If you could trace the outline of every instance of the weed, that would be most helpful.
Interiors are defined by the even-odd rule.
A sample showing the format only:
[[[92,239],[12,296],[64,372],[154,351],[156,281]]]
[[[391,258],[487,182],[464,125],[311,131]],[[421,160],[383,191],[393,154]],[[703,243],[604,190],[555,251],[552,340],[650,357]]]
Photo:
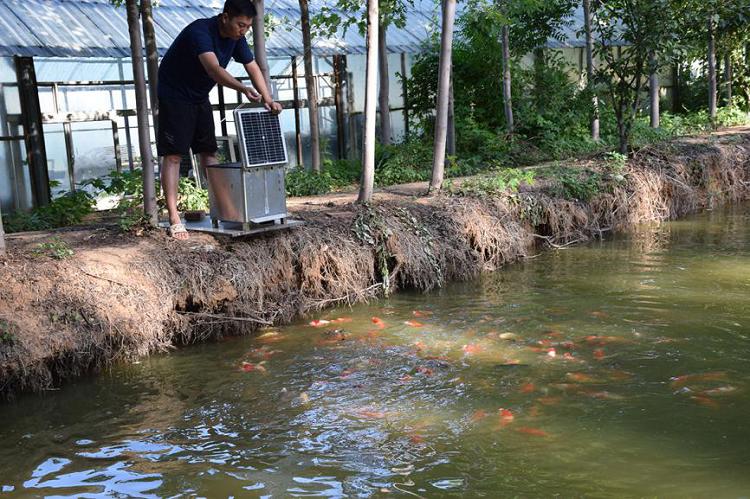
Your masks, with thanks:
[[[47,256],[54,259],[61,260],[72,256],[74,252],[67,243],[58,237],[54,237],[49,241],[39,244],[32,250],[32,254],[36,256]]]
[[[557,166],[552,168],[550,172],[553,183],[551,190],[554,195],[566,199],[587,202],[604,190],[605,185],[603,176],[599,173],[589,169],[574,169]]]
[[[447,186],[447,191],[454,195],[480,197],[493,196],[504,193],[511,192],[517,192],[521,184],[533,185],[535,173],[531,170],[524,170],[507,168],[501,169],[489,175],[483,175],[476,177],[467,179],[459,185],[454,185],[451,181]]]
[[[14,325],[0,318],[0,346],[12,346],[16,343],[17,339],[16,334],[16,329]]]

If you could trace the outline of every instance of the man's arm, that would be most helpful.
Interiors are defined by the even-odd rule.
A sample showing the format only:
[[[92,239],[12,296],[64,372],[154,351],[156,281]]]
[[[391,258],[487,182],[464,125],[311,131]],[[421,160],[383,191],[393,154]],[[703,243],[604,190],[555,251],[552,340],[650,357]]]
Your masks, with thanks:
[[[254,89],[245,85],[234,77],[220,65],[216,56],[213,52],[204,52],[198,56],[201,63],[209,76],[217,83],[221,85],[243,93],[249,100],[257,102],[262,98]],[[256,86],[258,85],[253,81]]]
[[[267,87],[265,79],[259,66],[255,60],[251,62],[244,65],[244,66],[255,88],[260,94],[265,107],[270,111],[277,114],[281,112],[283,108],[280,103],[274,102],[269,90]]]

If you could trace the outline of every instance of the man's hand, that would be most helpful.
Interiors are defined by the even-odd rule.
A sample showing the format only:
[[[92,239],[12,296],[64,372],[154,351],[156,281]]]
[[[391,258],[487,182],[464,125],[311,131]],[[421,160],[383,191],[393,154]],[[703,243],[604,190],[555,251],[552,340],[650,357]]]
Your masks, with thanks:
[[[265,105],[264,103],[266,109],[274,114],[279,114],[283,109],[282,105],[280,103],[273,101],[269,102],[265,102]]]
[[[255,102],[259,102],[261,99],[261,95],[251,87],[245,86],[243,92],[244,94],[250,101]]]

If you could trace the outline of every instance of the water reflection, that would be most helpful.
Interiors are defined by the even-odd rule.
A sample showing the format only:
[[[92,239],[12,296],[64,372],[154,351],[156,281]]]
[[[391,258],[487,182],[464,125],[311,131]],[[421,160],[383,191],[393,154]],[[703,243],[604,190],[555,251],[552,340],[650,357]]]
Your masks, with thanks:
[[[482,495],[634,497],[741,496],[749,489],[748,413],[750,312],[746,299],[750,282],[750,220],[745,209],[668,224],[609,241],[552,253],[474,282],[453,285],[428,295],[404,294],[370,306],[330,311],[319,317],[332,322],[316,327],[304,324],[266,332],[265,336],[197,347],[114,370],[105,376],[0,408],[0,490],[8,496],[249,497],[277,496],[369,497],[391,494],[426,497]]]

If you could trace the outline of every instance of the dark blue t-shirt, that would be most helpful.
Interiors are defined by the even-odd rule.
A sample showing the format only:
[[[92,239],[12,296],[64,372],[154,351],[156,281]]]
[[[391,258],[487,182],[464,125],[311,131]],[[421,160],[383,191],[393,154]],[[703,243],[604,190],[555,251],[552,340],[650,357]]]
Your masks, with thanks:
[[[200,103],[208,99],[209,93],[216,83],[206,72],[198,57],[201,53],[214,52],[222,68],[226,68],[231,58],[244,65],[254,60],[253,54],[244,38],[237,40],[220,37],[218,17],[196,20],[189,25],[177,36],[160,63],[158,75],[158,95],[160,99],[174,100],[191,103]]]

